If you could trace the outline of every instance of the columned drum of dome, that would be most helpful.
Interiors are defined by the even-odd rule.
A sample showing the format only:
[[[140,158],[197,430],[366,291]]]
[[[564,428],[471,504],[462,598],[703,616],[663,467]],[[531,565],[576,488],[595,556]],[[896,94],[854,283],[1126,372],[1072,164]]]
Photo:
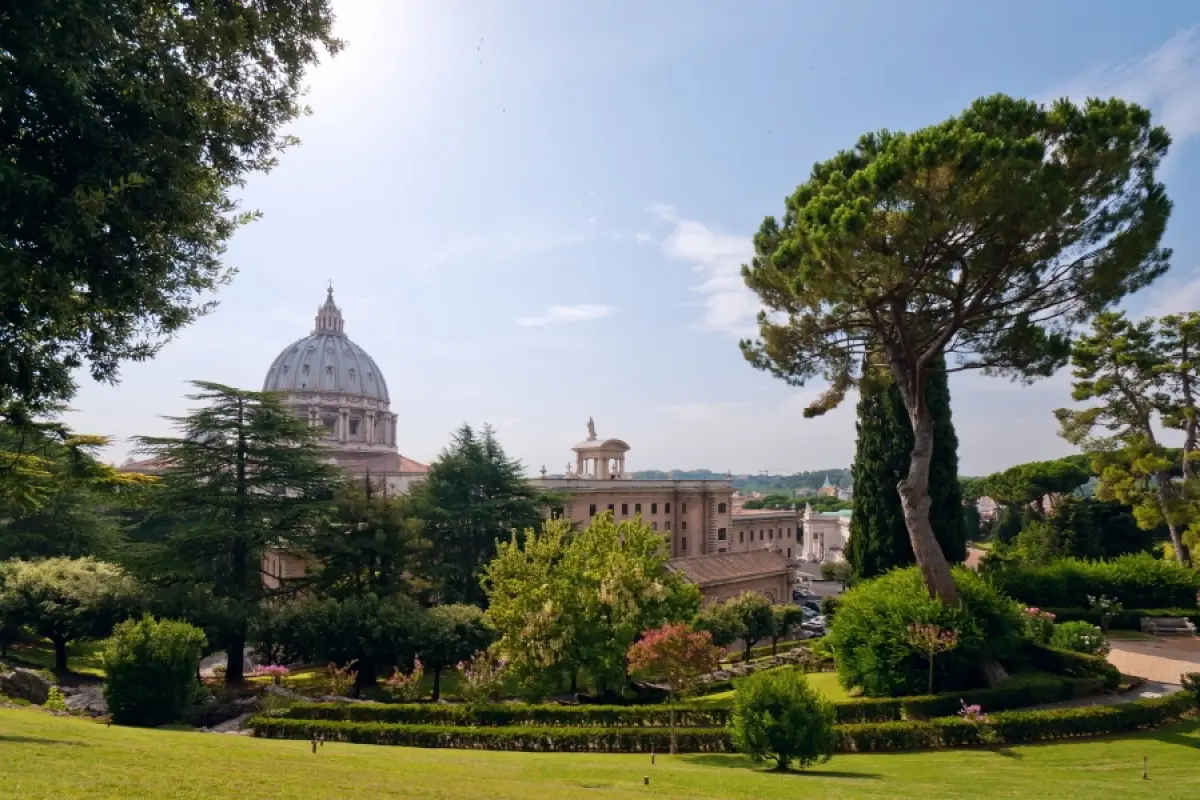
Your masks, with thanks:
[[[284,403],[298,416],[323,429],[322,440],[333,450],[344,454],[382,452],[396,452],[396,418],[390,409],[390,400],[384,376],[372,358],[346,335],[341,310],[335,305],[330,287],[325,302],[319,307],[313,331],[285,348],[270,366],[263,384],[264,391],[281,392],[284,396]]]

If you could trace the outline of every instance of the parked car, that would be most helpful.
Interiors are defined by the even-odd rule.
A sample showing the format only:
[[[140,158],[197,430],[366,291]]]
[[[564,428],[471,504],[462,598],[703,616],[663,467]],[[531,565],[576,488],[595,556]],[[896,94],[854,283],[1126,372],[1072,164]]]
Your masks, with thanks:
[[[817,614],[821,613],[821,606],[819,601],[815,600],[803,600],[800,604],[802,608],[810,610]]]

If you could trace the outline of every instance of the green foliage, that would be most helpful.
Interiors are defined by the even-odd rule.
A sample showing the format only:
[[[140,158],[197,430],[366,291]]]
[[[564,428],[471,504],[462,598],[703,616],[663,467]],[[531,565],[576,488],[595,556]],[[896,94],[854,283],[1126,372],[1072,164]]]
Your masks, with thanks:
[[[736,597],[705,607],[696,617],[695,629],[709,633],[716,645],[725,647],[740,639],[743,643],[745,660],[749,661],[754,644],[764,639],[778,636],[778,620],[773,609],[773,604],[764,596],[756,592],[744,592]]]
[[[264,633],[279,649],[284,661],[312,663],[330,662],[340,665],[355,662],[357,677],[354,687],[355,695],[374,684],[380,670],[393,665],[410,662],[418,651],[425,623],[423,612],[412,600],[402,597],[381,598],[371,594],[341,598],[310,596],[284,604],[263,624]]]
[[[117,566],[89,558],[75,559],[53,558],[37,562],[9,561],[0,563],[0,611],[8,618],[15,618],[37,635],[50,640],[55,650],[55,670],[62,673],[68,669],[67,645],[78,640],[106,638],[117,622],[129,616],[140,601],[139,589],[132,579]]]
[[[1114,558],[1135,552],[1150,552],[1154,545],[1153,532],[1139,528],[1130,507],[1120,503],[1064,496],[1056,501],[1053,512],[1043,518],[1031,513],[1022,531],[1010,542],[1000,544],[989,557],[994,561],[1014,561],[1030,565],[1043,565],[1067,557],[1094,559]]]
[[[1020,608],[975,573],[958,568],[954,576],[962,597],[960,606],[947,606],[929,594],[917,568],[895,569],[879,578],[859,584],[842,596],[827,638],[834,652],[839,679],[845,687],[857,687],[868,697],[912,695],[928,689],[928,663],[924,655],[906,642],[904,632],[912,623],[934,625],[957,634],[957,647],[937,657],[934,672],[936,685],[948,688],[968,688],[979,683],[982,664],[989,658],[1006,659],[1014,654],[1024,628]]]
[[[825,562],[821,564],[820,570],[822,579],[837,582],[844,588],[848,584],[855,578],[854,569],[850,563],[846,561],[839,561],[835,562]]]
[[[239,213],[235,195],[250,173],[270,170],[280,151],[295,140],[281,131],[304,112],[298,101],[307,69],[317,62],[321,50],[336,52],[341,45],[331,34],[333,15],[327,0],[263,4],[176,3],[165,0],[116,4],[31,0],[5,8],[0,26],[0,52],[5,53],[6,77],[0,90],[6,121],[0,141],[0,183],[6,186],[0,234],[0,409],[19,398],[35,406],[70,397],[75,389],[72,371],[85,366],[96,380],[113,381],[121,360],[145,360],[176,332],[214,305],[204,297],[232,274],[221,263],[227,241],[253,214]]]
[[[1100,627],[1083,621],[1067,621],[1055,625],[1050,642],[1051,646],[1064,650],[1091,655],[1106,656],[1110,649],[1108,640]]]
[[[127,620],[116,627],[104,650],[105,681],[104,692],[114,723],[151,727],[179,721],[194,695],[199,661],[207,641],[202,631],[184,622],[169,620],[157,621],[147,615],[140,620]]]
[[[772,758],[780,771],[786,771],[793,763],[802,769],[828,760],[833,751],[835,714],[831,703],[809,685],[803,673],[791,669],[757,673],[738,681],[731,723],[732,740],[737,749],[758,761]]]
[[[1196,608],[1197,594],[1200,589],[1200,575],[1173,562],[1156,559],[1147,554],[1134,554],[1107,561],[1087,561],[1079,559],[1064,559],[1042,566],[1007,565],[988,572],[988,577],[999,590],[1027,604],[1043,608],[1088,607],[1088,595],[1116,597],[1128,608]]]
[[[1118,612],[1103,613],[1099,609],[1079,607],[1077,608],[1049,608],[1044,610],[1053,613],[1058,622],[1078,620],[1085,621],[1098,626],[1108,617],[1108,629],[1115,630],[1141,631],[1141,619],[1147,617],[1164,617],[1189,619],[1200,628],[1200,608],[1124,609]]]
[[[897,487],[907,473],[913,444],[912,426],[898,387],[886,375],[861,387],[858,412],[851,536],[845,553],[855,580],[869,579],[896,567],[916,563]],[[926,400],[934,421],[934,441],[930,467],[930,520],[937,542],[949,563],[960,563],[966,559],[967,535],[962,514],[962,494],[957,472],[957,438],[951,416],[949,387],[944,358],[939,358],[926,376]]]
[[[1110,690],[1118,688],[1121,678],[1119,671],[1103,657],[1074,652],[1032,642],[1026,642],[1017,655],[1017,660],[1022,661],[1030,667],[1061,675],[1078,678],[1094,678],[1103,681],[1105,688]]]
[[[615,523],[610,514],[595,516],[588,527],[576,534],[567,520],[549,520],[539,530],[526,531],[523,543],[514,532],[509,541],[500,543],[497,556],[485,569],[483,584],[489,600],[487,618],[499,635],[498,650],[509,662],[510,668],[528,694],[544,696],[571,682],[583,670],[601,692],[618,691],[626,682],[626,652],[642,631],[692,618],[699,607],[699,590],[668,567],[661,535],[639,520]]]
[[[1091,475],[1087,465],[1080,463],[1078,456],[1063,459],[1020,464],[982,479],[981,491],[1003,505],[1025,506],[1034,503],[1044,512],[1043,499],[1048,495],[1064,495],[1075,491],[1090,480]]]
[[[774,632],[771,634],[772,644],[771,653],[775,653],[779,641],[788,637],[798,629],[805,618],[800,606],[788,603],[782,603],[774,606],[772,610],[775,618]],[[752,648],[752,657],[755,652]]]
[[[65,696],[60,687],[53,685],[49,687],[47,700],[42,706],[47,710],[59,712],[67,712],[68,708],[65,701]]]
[[[345,597],[372,594],[387,596],[398,594],[419,595],[429,588],[421,577],[429,545],[423,536],[424,524],[411,497],[404,495],[396,497],[380,493],[371,478],[348,480],[336,494],[332,515],[319,520],[319,526],[305,550],[319,565],[308,582],[316,592],[326,596]]]
[[[1161,327],[1154,317],[1131,323],[1122,313],[1112,312],[1097,316],[1091,334],[1078,339],[1072,348],[1073,384],[1072,399],[1078,402],[1094,401],[1087,409],[1056,409],[1062,437],[1094,454],[1093,467],[1101,474],[1097,497],[1129,504],[1140,525],[1147,530],[1166,523],[1177,562],[1189,562],[1180,532],[1197,516],[1197,500],[1189,497],[1192,482],[1174,483],[1171,453],[1157,441],[1156,422],[1185,429],[1188,442],[1185,453],[1195,448],[1197,407],[1193,387],[1198,378],[1193,353],[1197,345],[1193,323],[1200,327],[1200,316],[1185,324],[1180,317],[1166,319]],[[1192,470],[1185,454],[1183,468],[1189,477]]]
[[[524,477],[520,462],[507,456],[488,425],[479,434],[466,424],[453,435],[451,443],[431,466],[426,478],[412,493],[426,523],[425,534],[430,543],[430,572],[438,602],[486,605],[487,598],[480,585],[485,566],[497,555],[497,544],[541,525],[545,499]]]
[[[1048,107],[998,94],[978,100],[959,116],[909,134],[884,131],[862,136],[856,145],[813,167],[810,178],[787,199],[783,218],[766,217],[754,239],[756,255],[742,275],[769,311],[760,316],[758,340],[742,342],[743,355],[754,365],[796,386],[822,376],[830,386],[805,412],[815,416],[837,405],[869,369],[871,358],[885,357],[913,426],[915,458],[900,490],[912,508],[928,502],[929,462],[924,456],[937,440],[925,384],[928,371],[943,353],[957,356],[954,369],[977,369],[1027,380],[1052,374],[1066,359],[1072,328],[1167,271],[1169,253],[1159,247],[1171,206],[1154,174],[1170,143],[1165,128],[1151,126],[1149,111],[1118,99],[1091,99],[1079,107],[1064,99]],[[927,516],[918,511],[908,524],[929,588],[947,603],[955,601],[954,587]]]
[[[141,437],[138,447],[167,464],[150,502],[151,512],[137,531],[139,542],[129,555],[129,565],[157,586],[161,611],[178,614],[207,630],[212,641],[230,654],[225,679],[231,685],[243,681],[243,651],[251,625],[272,593],[263,579],[264,557],[268,550],[296,553],[308,552],[318,525],[330,514],[332,496],[343,476],[328,461],[315,429],[285,408],[277,394],[240,390],[212,383],[194,382],[197,392],[189,398],[204,404],[184,417],[172,419],[179,434],[177,438]]]
[[[433,607],[426,613],[419,646],[420,655],[423,662],[433,673],[432,700],[440,700],[440,679],[443,668],[468,660],[476,653],[487,649],[495,637],[495,633],[486,622],[482,610],[475,606],[457,604]]]

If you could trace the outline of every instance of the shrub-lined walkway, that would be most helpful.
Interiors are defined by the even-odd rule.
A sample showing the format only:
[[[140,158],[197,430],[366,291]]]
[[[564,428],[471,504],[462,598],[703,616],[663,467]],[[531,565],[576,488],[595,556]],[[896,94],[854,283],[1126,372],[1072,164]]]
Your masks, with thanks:
[[[1200,637],[1178,637],[1180,638],[1132,639],[1112,638],[1108,660],[1123,673],[1165,683],[1179,684],[1181,674],[1200,671]]]

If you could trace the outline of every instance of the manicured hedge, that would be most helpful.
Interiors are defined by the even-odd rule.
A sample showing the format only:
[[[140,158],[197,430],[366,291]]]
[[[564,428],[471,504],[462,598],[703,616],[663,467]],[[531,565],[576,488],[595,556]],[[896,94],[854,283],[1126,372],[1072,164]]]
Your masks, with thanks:
[[[1063,559],[1044,566],[1009,565],[990,571],[988,575],[994,584],[1007,594],[1028,605],[1044,608],[1085,608],[1089,606],[1088,596],[1106,595],[1117,599],[1124,607],[1145,609],[1168,608],[1196,609],[1200,586],[1200,574],[1172,561],[1156,559],[1147,554],[1135,554],[1107,561],[1088,561],[1076,559]]]
[[[283,715],[287,719],[337,720],[418,725],[552,727],[665,727],[669,725],[670,711],[666,705],[643,706],[526,704],[514,703],[471,708],[462,704],[299,703],[291,706]],[[728,722],[728,709],[678,706],[675,713],[676,725],[682,727],[722,727]]]
[[[1123,705],[1040,711],[1015,711],[992,714],[978,722],[957,718],[858,725],[840,725],[835,729],[838,752],[873,752],[977,746],[1022,744],[1123,733],[1164,724],[1179,718],[1195,704],[1194,696],[1187,691],[1165,697],[1131,702]]]
[[[924,721],[903,721],[835,726],[836,752],[879,752],[954,747],[1021,744],[1128,732],[1167,723],[1195,708],[1196,694],[1186,691],[1164,697],[1118,705],[1047,711],[1015,711],[992,714],[977,722],[953,717]],[[356,743],[421,747],[526,751],[533,752],[666,752],[669,748],[670,732],[665,728],[632,727],[618,728],[582,727],[478,727],[398,724],[331,720],[306,720],[256,716],[248,722],[255,735],[263,738],[342,741]],[[679,752],[728,752],[733,748],[727,728],[676,728]]]
[[[317,737],[330,741],[417,747],[524,751],[529,752],[589,752],[612,753],[669,752],[670,734],[668,728],[532,727],[477,727],[430,725],[410,725],[368,722],[271,718],[258,716],[248,721],[256,737],[282,739],[309,739]],[[724,728],[675,728],[679,752],[727,752],[731,750],[729,732]]]
[[[1164,609],[1126,609],[1113,615],[1109,622],[1109,628],[1113,630],[1121,630],[1140,631],[1143,617],[1188,618],[1200,629],[1200,609],[1192,608],[1166,608]],[[1042,610],[1055,614],[1055,622],[1084,621],[1099,626],[1102,621],[1102,615],[1098,610],[1087,608],[1047,608]]]
[[[618,706],[501,704],[472,709],[460,704],[296,703],[281,715],[287,719],[368,722],[415,725],[554,727],[664,727],[669,725],[670,711],[666,706]],[[1061,678],[1045,674],[1018,678],[998,688],[907,698],[853,700],[834,704],[838,723],[878,722],[951,716],[958,712],[962,702],[981,705],[986,712],[1025,707],[1073,699],[1097,693],[1104,687],[1100,677]],[[676,710],[676,724],[681,727],[722,727],[728,723],[730,710],[722,708],[680,706]]]
[[[1121,676],[1119,671],[1103,657],[1072,652],[1027,641],[1019,656],[1035,668],[1059,675],[1081,678],[1097,678],[1103,681],[1104,688],[1114,689],[1120,684]]]
[[[1099,693],[1104,687],[1104,680],[1099,677],[1079,677],[1065,678],[1038,675],[1025,677],[1019,676],[1007,683],[995,688],[953,692],[936,695],[889,699],[885,698],[860,700],[835,704],[838,722],[845,724],[907,720],[923,720],[952,716],[958,713],[963,703],[970,705],[977,704],[988,713],[1070,700]]]

